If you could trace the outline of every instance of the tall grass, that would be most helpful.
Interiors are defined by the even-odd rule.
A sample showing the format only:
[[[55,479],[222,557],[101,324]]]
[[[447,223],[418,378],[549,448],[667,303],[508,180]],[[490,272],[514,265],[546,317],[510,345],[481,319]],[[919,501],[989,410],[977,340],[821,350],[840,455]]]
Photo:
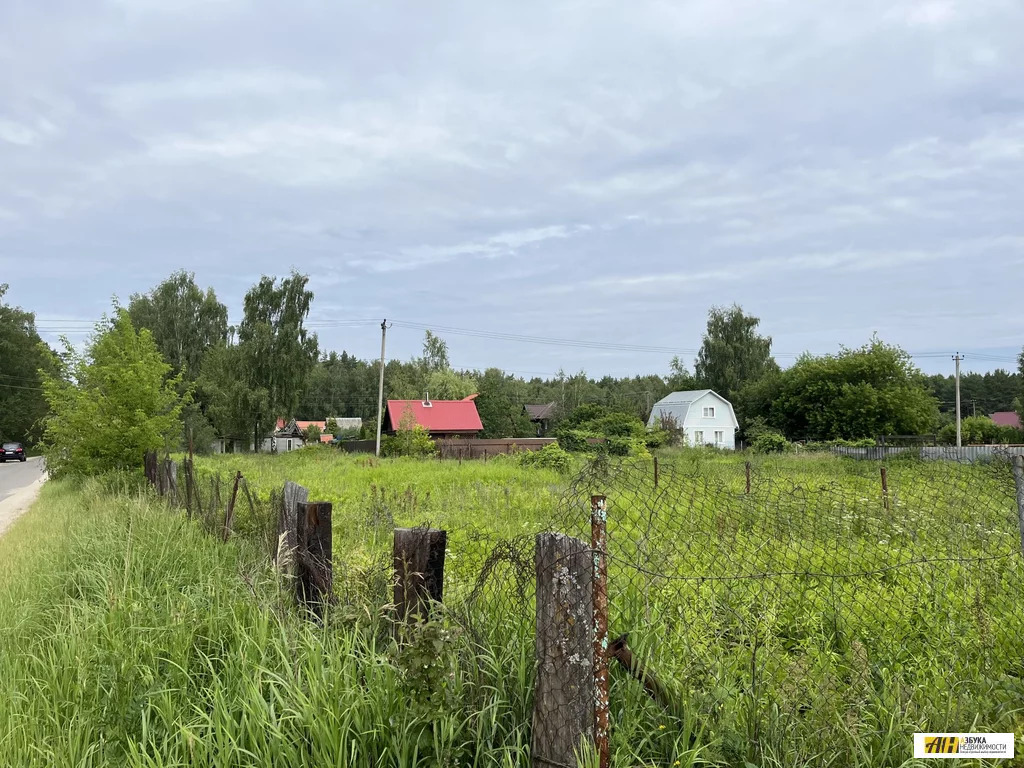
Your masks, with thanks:
[[[506,462],[368,461],[316,450],[275,457],[223,457],[199,462],[206,474],[241,469],[261,499],[287,478],[307,486],[313,499],[334,501],[336,603],[321,626],[301,618],[269,567],[264,538],[239,536],[225,544],[130,481],[48,484],[38,505],[0,541],[0,676],[8,695],[0,697],[0,766],[528,766],[533,675],[532,598],[516,590],[530,578],[529,534],[551,525],[582,534],[585,519],[563,476]],[[1006,489],[988,474],[920,502],[905,490],[913,483],[950,486],[942,467],[907,465],[891,472],[893,516],[880,513],[876,466],[827,459],[775,459],[760,472],[784,472],[802,492],[792,496],[756,483],[752,500],[743,498],[743,460],[694,452],[663,468],[660,489],[686,487],[685,496],[663,499],[662,519],[672,523],[638,547],[640,521],[627,513],[631,493],[650,497],[652,480],[644,468],[639,486],[609,485],[611,511],[613,630],[630,632],[630,644],[667,685],[676,705],[668,712],[647,698],[635,681],[612,669],[613,765],[908,767],[915,730],[1024,730],[1024,643],[1020,631],[1024,574],[1019,559],[909,567],[844,581],[793,575],[751,580],[746,572],[857,569],[891,562],[915,546],[934,554],[1002,552],[1007,546]],[[427,522],[450,529],[445,609],[400,647],[391,637],[388,559],[391,526]],[[466,601],[494,540],[522,536],[471,603]],[[959,533],[957,542],[927,541],[925,533],[936,526]],[[841,504],[819,489],[830,482],[844,487]],[[652,576],[634,566],[656,564]]]

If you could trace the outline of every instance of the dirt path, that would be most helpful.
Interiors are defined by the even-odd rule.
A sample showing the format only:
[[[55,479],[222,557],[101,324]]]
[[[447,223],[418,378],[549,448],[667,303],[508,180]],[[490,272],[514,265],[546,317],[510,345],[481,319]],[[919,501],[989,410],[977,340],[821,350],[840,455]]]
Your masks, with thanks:
[[[47,478],[42,468],[40,459],[32,459],[26,464],[38,463],[39,473],[29,480],[27,484],[22,486],[0,499],[0,536],[19,517],[31,507]],[[0,471],[6,467],[0,466]]]

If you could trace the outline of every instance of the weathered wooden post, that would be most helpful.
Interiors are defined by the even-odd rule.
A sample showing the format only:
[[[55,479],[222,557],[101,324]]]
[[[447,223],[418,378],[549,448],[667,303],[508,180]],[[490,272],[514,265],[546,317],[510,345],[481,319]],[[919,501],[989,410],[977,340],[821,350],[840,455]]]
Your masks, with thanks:
[[[190,520],[192,517],[192,509],[194,489],[193,466],[194,459],[189,458],[184,460],[183,465],[183,469],[185,477],[185,497],[186,519]]]
[[[1016,497],[1018,513],[1018,520],[1022,554],[1024,554],[1024,456],[1018,455],[1013,457],[1013,473],[1016,489]]]
[[[751,462],[747,461],[745,464],[745,469],[746,479],[745,492],[748,496],[751,492]]]
[[[659,464],[658,457],[654,455],[653,460],[653,475],[654,487],[657,488],[659,484]]]
[[[234,479],[231,493],[225,513],[223,533],[223,539],[226,543],[230,536],[233,524],[234,510],[237,498],[240,483],[242,476],[240,471],[237,471]]]
[[[144,455],[144,472],[147,479],[155,489],[158,484],[158,459],[156,451],[147,451]]]
[[[583,744],[593,744],[595,728],[595,711],[593,607],[593,560],[591,548],[581,540],[557,533],[540,533],[536,539],[536,632],[535,649],[537,669],[534,697],[532,740],[532,763],[535,768],[548,768],[553,765],[576,765],[579,752]]]
[[[330,599],[333,581],[332,559],[333,555],[332,530],[332,504],[327,502],[298,503],[297,528],[298,549],[297,566],[297,594],[300,604],[312,611],[319,618],[323,618],[324,610]]]
[[[881,482],[883,505],[886,512],[890,512],[890,503],[887,473],[887,468],[883,466],[880,469]]]
[[[174,461],[168,458],[166,465],[166,472],[167,492],[172,504],[176,504],[179,502],[178,489],[178,464]]]
[[[591,497],[592,515],[593,597],[594,654],[595,720],[594,736],[599,768],[610,768],[610,716],[608,652],[609,648],[608,627],[609,612],[607,562],[607,510],[605,497],[596,495]]]
[[[423,619],[427,618],[429,602],[441,602],[443,598],[443,578],[447,540],[447,531],[425,528],[399,528],[394,531],[393,561],[395,574],[394,599],[398,622],[404,622],[418,618]]]
[[[298,510],[299,504],[307,502],[309,497],[308,490],[297,484],[289,481],[285,483],[282,498],[282,504],[279,513],[278,538],[277,547],[274,559],[279,572],[287,576],[294,576],[296,572],[296,560],[298,544]]]

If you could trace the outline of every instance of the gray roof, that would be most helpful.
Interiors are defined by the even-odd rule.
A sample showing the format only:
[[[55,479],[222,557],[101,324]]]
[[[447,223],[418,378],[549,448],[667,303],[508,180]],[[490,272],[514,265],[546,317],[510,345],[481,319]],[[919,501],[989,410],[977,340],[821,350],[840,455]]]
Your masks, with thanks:
[[[536,421],[553,418],[557,405],[556,401],[546,404],[528,404],[523,407],[530,420]]]
[[[709,394],[717,394],[709,389],[680,391],[671,393],[655,404],[648,421],[648,427],[659,427],[664,416],[672,418],[676,424],[681,426],[685,420],[691,403]]]

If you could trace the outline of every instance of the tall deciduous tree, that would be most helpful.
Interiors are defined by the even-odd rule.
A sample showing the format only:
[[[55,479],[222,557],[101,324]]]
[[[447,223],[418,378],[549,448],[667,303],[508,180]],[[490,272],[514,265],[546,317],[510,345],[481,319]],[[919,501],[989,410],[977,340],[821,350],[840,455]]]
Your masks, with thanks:
[[[243,319],[238,329],[238,344],[212,349],[203,365],[209,365],[200,382],[204,394],[209,398],[211,415],[224,434],[252,434],[257,451],[265,435],[270,433],[278,417],[290,417],[298,406],[309,375],[317,359],[318,345],[316,335],[308,332],[304,325],[314,294],[307,289],[308,277],[294,272],[280,281],[265,276],[245,295]]]
[[[746,384],[757,381],[765,375],[778,370],[778,366],[771,354],[772,338],[756,333],[760,320],[756,317],[745,315],[738,304],[728,308],[714,306],[709,312],[707,329],[695,362],[695,377],[704,385],[729,399]]]
[[[203,292],[195,282],[194,274],[182,270],[174,273],[148,293],[133,295],[127,310],[136,329],[148,329],[165,360],[171,365],[173,374],[183,373],[186,380],[193,381],[199,378],[202,359],[208,349],[227,340],[228,316],[226,307],[218,300],[212,287]]]
[[[924,378],[904,350],[875,339],[859,349],[844,349],[837,355],[803,356],[790,368],[766,380],[765,391],[757,392],[762,407],[768,409],[767,421],[770,425],[780,429],[791,439],[856,439],[888,435],[917,435],[930,433],[936,426],[938,418],[937,402],[928,390]]]
[[[52,374],[57,372],[57,357],[41,340],[36,330],[34,314],[4,303],[3,299],[8,289],[7,284],[0,284],[0,440],[12,440],[29,444],[36,442],[41,428],[40,421],[48,412],[48,406],[42,390],[40,368]]]
[[[181,409],[188,396],[179,393],[180,378],[169,378],[170,367],[163,359],[148,330],[136,332],[126,310],[118,310],[112,323],[98,325],[96,335],[83,355],[78,354],[66,342],[60,375],[42,374],[44,392],[53,414],[47,418],[43,444],[48,470],[52,476],[95,474],[138,467],[145,451],[168,447],[177,434]]]

